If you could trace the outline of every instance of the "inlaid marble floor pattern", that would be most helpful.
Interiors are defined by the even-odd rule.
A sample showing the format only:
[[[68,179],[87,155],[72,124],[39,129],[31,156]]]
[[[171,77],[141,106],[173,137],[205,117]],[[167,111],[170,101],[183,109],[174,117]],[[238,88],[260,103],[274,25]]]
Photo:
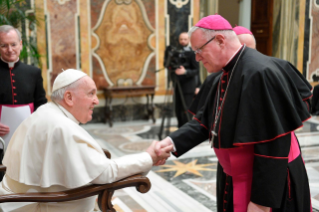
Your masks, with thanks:
[[[204,142],[188,152],[178,159],[171,155],[165,165],[153,168],[147,175],[152,183],[152,188],[148,193],[144,194],[138,193],[135,188],[126,188],[116,192],[112,202],[118,212],[202,212],[217,211],[216,208],[215,184],[217,159],[213,151],[209,146],[208,142]],[[155,124],[147,121],[121,122],[115,123],[112,128],[104,124],[88,124],[83,126],[99,143],[102,147],[108,149],[111,153],[113,158],[119,157],[128,154],[137,153],[145,150],[153,140],[158,140],[161,120],[157,120]],[[302,149],[302,153],[306,166],[310,184],[311,193],[313,208],[313,212],[319,212],[319,117],[313,117],[303,124],[305,125],[296,131],[297,136]],[[172,119],[171,125],[176,127],[176,120]],[[175,128],[170,127],[171,131]],[[166,136],[163,133],[162,137]]]

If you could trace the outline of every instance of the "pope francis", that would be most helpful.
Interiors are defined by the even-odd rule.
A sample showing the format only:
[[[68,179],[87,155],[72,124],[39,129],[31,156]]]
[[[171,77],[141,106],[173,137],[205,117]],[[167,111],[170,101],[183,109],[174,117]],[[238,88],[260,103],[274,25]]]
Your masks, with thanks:
[[[51,98],[52,102],[43,105],[20,125],[14,134],[7,148],[3,162],[7,169],[5,176],[0,184],[0,195],[5,194],[35,192],[50,192],[66,190],[82,186],[90,183],[99,184],[111,183],[131,175],[149,171],[153,165],[163,164],[168,156],[170,147],[164,150],[162,156],[157,156],[154,151],[155,142],[148,148],[146,152],[133,155],[129,155],[112,160],[107,159],[98,143],[78,124],[87,122],[91,120],[94,106],[98,104],[97,91],[94,81],[82,71],[72,69],[68,69],[57,76],[54,82]],[[21,211],[26,212],[33,211],[68,212],[72,211],[79,212],[93,211],[95,200],[95,196],[80,200],[60,203],[1,203],[0,211]]]

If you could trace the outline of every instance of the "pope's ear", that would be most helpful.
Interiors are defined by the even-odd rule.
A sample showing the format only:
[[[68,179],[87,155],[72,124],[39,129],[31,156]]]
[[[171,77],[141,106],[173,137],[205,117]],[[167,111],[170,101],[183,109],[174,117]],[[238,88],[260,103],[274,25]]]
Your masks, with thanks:
[[[73,97],[72,92],[67,90],[64,94],[64,99],[65,103],[69,106],[73,106]]]

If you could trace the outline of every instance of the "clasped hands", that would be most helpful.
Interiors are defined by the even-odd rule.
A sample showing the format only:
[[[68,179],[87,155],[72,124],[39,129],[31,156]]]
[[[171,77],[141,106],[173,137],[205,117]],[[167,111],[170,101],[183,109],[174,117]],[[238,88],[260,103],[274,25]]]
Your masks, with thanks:
[[[169,138],[166,138],[161,141],[153,141],[146,151],[147,152],[149,153],[152,158],[153,162],[153,166],[154,164],[156,166],[165,164],[165,163],[167,159],[170,155],[170,151],[171,153],[174,149],[173,145]]]

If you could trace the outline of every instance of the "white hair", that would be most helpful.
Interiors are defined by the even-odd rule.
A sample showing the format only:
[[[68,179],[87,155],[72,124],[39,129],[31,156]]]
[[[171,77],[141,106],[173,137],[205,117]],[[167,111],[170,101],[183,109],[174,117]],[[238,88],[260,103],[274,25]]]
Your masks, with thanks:
[[[193,26],[188,33],[190,39],[192,35],[196,30],[201,30],[204,34],[205,38],[208,40],[210,39],[217,34],[222,34],[226,39],[230,39],[231,40],[235,38],[237,38],[238,40],[236,33],[232,30],[213,30],[201,28],[202,27]]]
[[[0,33],[7,33],[12,30],[13,30],[17,33],[19,40],[20,42],[21,40],[21,35],[20,31],[16,28],[12,27],[14,26],[6,25],[1,25],[0,28]]]
[[[85,78],[83,77],[70,84],[55,91],[51,94],[51,100],[55,102],[59,102],[63,100],[65,92],[68,91],[72,90],[73,91],[84,81],[81,79]]]

